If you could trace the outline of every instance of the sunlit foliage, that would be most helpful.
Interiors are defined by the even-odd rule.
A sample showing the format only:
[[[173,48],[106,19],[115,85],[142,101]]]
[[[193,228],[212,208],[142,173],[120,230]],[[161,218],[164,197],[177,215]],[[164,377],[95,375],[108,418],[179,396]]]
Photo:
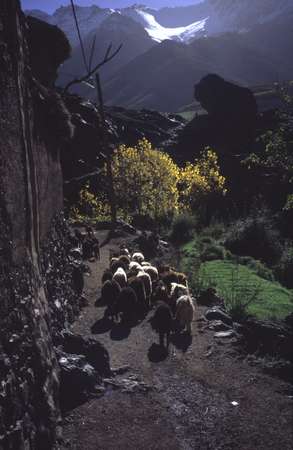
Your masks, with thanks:
[[[101,192],[98,196],[91,192],[89,183],[86,183],[80,191],[79,196],[79,200],[77,204],[71,209],[71,217],[75,220],[82,220],[85,218],[99,218],[99,220],[108,220],[110,216],[110,208],[106,198]]]
[[[215,194],[226,194],[225,185],[225,178],[220,173],[220,169],[216,153],[208,147],[193,164],[187,163],[180,173],[180,180],[179,184],[180,200],[182,207],[188,210],[195,210],[202,204],[206,202],[209,198]]]
[[[292,209],[293,203],[292,199],[293,181],[293,132],[292,123],[288,119],[284,118],[284,122],[277,130],[268,132],[261,136],[261,141],[263,145],[262,151],[258,153],[252,153],[243,163],[250,169],[261,169],[266,175],[268,177],[275,180],[279,183],[279,191],[282,190],[287,196],[287,200],[285,204],[281,205],[284,210]]]
[[[134,147],[121,146],[114,152],[112,164],[114,187],[117,205],[133,214],[148,215],[154,218],[159,218],[169,213],[178,211],[178,192],[177,185],[180,175],[180,171],[169,155],[163,152],[153,149],[151,143],[144,138]]]
[[[221,175],[216,153],[210,149],[206,149],[199,158],[192,163],[188,163],[181,169],[167,153],[154,149],[149,141],[142,139],[135,147],[120,146],[115,150],[112,159],[113,184],[118,216],[126,220],[135,215],[147,216],[159,221],[167,217],[173,217],[180,213],[196,212],[201,207],[215,194],[225,194],[225,178]],[[91,192],[88,184],[81,190],[79,203],[76,208],[75,215],[82,214],[93,217],[109,218],[110,212],[109,203],[107,199],[107,190],[95,194]],[[105,168],[103,174],[104,180],[102,186],[107,186],[106,171]]]

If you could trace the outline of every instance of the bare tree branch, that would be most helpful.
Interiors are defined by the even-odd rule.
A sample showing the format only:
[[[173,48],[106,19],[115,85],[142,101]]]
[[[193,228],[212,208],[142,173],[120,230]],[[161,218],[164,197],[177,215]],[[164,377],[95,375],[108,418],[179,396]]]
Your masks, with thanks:
[[[113,229],[114,231],[117,220],[117,209],[116,198],[115,194],[113,177],[112,164],[112,152],[107,137],[107,133],[106,126],[107,128],[105,112],[103,95],[99,73],[96,71],[95,78],[96,76],[97,99],[100,113],[101,117],[101,121],[102,141],[104,148],[106,151],[106,164],[107,178],[109,182],[108,192],[111,214],[112,231]],[[109,46],[108,50],[111,50],[111,46]]]
[[[91,48],[89,63],[89,71],[91,71],[92,67],[93,58],[96,45],[96,35],[95,33],[93,40]]]
[[[87,62],[86,53],[85,55],[85,50],[82,38],[78,21],[76,12],[75,5],[73,0],[70,0],[74,18],[77,31],[81,49],[83,58],[84,64],[86,71],[90,71],[89,66]]]
[[[87,74],[80,78],[77,78],[73,80],[66,85],[64,89],[64,92],[68,92],[69,88],[76,84],[79,84],[85,81],[86,81],[96,72],[103,66],[112,60],[120,51],[123,45],[124,44],[120,44],[118,48],[111,54],[110,53],[112,48],[112,44],[110,44],[107,49],[103,60],[97,64],[94,68],[90,70]]]

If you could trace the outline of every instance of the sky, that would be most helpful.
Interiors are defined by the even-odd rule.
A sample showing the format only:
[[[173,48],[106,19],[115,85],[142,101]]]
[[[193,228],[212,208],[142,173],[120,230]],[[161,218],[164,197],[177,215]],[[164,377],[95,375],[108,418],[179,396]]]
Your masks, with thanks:
[[[131,5],[135,3],[143,4],[152,7],[157,8],[165,6],[175,6],[179,5],[182,6],[186,5],[195,4],[201,0],[75,0],[75,3],[82,6],[86,6],[96,4],[102,7],[119,8],[125,7]],[[39,9],[51,13],[55,11],[59,6],[65,6],[71,2],[68,0],[21,0],[23,10],[24,9]]]

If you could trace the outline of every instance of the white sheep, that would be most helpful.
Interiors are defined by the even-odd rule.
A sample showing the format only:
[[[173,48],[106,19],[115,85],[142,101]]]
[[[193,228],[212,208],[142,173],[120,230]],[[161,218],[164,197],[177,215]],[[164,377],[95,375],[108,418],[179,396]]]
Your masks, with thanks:
[[[156,267],[152,266],[143,266],[143,268],[144,272],[150,275],[152,282],[154,282],[158,280],[159,279],[159,275],[158,270]]]
[[[137,262],[140,264],[145,260],[145,258],[143,254],[139,252],[135,252],[132,256],[132,261],[136,261]]]
[[[129,269],[130,271],[134,270],[141,271],[143,270],[141,265],[137,262],[133,261],[131,261],[129,265]]]
[[[152,281],[150,275],[146,273],[142,270],[143,271],[138,272],[137,277],[142,279],[145,287],[146,295],[147,299],[150,299],[150,297],[152,293]]]
[[[186,295],[183,295],[177,300],[176,305],[176,311],[175,318],[184,329],[185,327],[187,331],[190,335],[191,333],[191,323],[192,323],[195,311],[193,300],[190,296]]]
[[[115,262],[119,261],[119,258],[117,257],[110,257],[110,265]]]
[[[127,283],[127,276],[125,271],[123,268],[119,267],[116,271],[113,276],[113,280],[114,280],[119,284],[121,288],[126,287]]]
[[[141,263],[142,267],[151,266],[151,263],[146,261],[144,261]]]
[[[124,255],[131,259],[131,255],[128,249],[126,248],[121,248],[120,251],[120,256],[123,256]]]
[[[172,304],[176,303],[176,302],[179,298],[180,297],[185,295],[189,295],[189,289],[185,285],[172,282],[171,285],[170,295]]]

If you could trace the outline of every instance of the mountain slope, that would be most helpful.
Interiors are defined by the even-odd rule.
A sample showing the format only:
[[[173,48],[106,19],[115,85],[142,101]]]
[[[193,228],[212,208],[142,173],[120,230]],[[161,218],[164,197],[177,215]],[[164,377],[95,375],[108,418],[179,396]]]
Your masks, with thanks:
[[[251,31],[247,33],[227,33],[220,36],[198,39],[188,45],[178,43],[171,41],[166,41],[151,49],[143,55],[139,56],[129,64],[116,73],[105,85],[106,100],[110,103],[135,108],[144,107],[157,109],[165,111],[175,111],[192,100],[193,92],[193,84],[208,73],[215,72],[226,78],[245,85],[252,85],[290,78],[293,72],[293,63],[290,57],[293,53],[293,42],[292,17],[290,16],[285,20],[279,20],[257,26]]]
[[[78,36],[75,27],[71,6],[62,6],[55,11],[53,15],[46,14],[38,10],[26,11],[26,15],[31,15],[40,19],[48,22],[53,25],[55,25],[62,29],[67,36],[73,48],[78,42]],[[84,7],[76,6],[76,12],[82,36],[85,37],[99,27],[105,19],[111,15],[113,11],[108,8],[103,9],[98,6],[94,5],[89,7]]]
[[[93,40],[94,34],[96,34],[96,45],[93,60],[93,65],[102,59],[110,42],[114,50],[122,43],[123,47],[116,57],[101,69],[101,80],[108,79],[122,67],[129,63],[134,58],[148,50],[156,44],[149,36],[142,26],[129,17],[117,13],[113,13],[101,24],[96,33],[92,33],[88,34],[84,42],[87,55],[89,56]],[[71,58],[61,67],[58,83],[64,85],[74,77],[84,74],[85,70],[83,65],[80,47],[77,46],[73,49]],[[78,86],[78,92],[88,96],[92,95],[90,88]]]

